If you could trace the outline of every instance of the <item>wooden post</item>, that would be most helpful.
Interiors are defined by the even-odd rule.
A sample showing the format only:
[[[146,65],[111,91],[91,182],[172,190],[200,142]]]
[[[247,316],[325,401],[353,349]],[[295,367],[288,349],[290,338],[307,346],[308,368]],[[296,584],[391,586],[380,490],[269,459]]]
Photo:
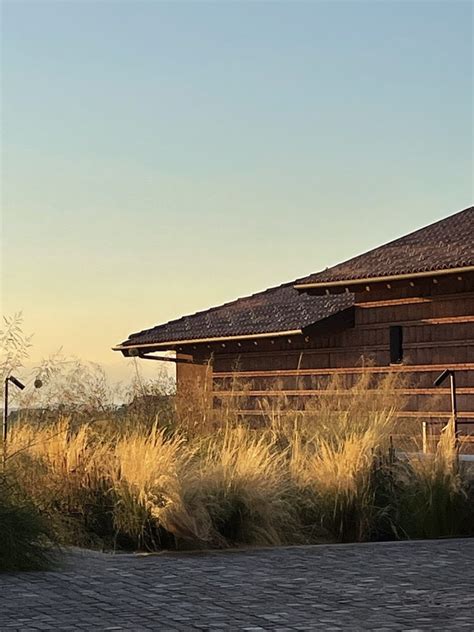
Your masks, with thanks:
[[[427,427],[427,421],[423,419],[422,426],[422,436],[423,454],[427,454],[428,450],[428,446]]]

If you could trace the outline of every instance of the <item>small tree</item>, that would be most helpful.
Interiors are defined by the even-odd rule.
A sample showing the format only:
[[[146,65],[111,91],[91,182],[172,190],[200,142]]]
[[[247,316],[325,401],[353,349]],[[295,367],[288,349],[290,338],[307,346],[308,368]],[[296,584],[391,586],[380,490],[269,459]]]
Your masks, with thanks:
[[[29,350],[31,346],[32,335],[25,335],[23,331],[23,317],[21,312],[18,312],[12,316],[3,316],[3,327],[0,331],[0,375],[2,383],[10,373],[17,371],[24,366],[24,362],[29,356]]]

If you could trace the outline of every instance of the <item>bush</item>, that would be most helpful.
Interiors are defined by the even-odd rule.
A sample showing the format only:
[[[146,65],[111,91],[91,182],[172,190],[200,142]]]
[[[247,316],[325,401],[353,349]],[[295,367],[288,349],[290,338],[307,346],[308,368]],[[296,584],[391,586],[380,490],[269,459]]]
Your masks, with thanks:
[[[51,530],[45,518],[41,516],[34,504],[22,495],[16,485],[2,476],[0,480],[0,571],[36,570],[48,568],[53,560]]]

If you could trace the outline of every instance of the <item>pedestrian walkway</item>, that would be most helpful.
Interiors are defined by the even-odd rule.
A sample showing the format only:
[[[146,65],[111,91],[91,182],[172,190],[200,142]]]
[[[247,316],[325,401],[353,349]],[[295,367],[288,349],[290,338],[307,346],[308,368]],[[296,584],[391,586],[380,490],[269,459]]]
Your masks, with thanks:
[[[119,555],[74,551],[67,555],[64,568],[59,571],[0,575],[0,631],[79,630],[187,631],[192,630],[261,632],[360,630],[396,631],[435,630],[474,630],[474,539],[391,543],[316,546],[229,552],[184,553],[153,555]]]

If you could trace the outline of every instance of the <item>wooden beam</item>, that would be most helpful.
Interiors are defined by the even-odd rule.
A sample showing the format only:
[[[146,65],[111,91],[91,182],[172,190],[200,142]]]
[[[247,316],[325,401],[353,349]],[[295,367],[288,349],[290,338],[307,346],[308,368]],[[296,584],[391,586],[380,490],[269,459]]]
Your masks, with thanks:
[[[156,361],[167,362],[171,362],[177,364],[181,363],[190,364],[207,364],[207,362],[195,362],[192,356],[185,356],[183,358],[181,353],[180,356],[182,357],[178,357],[154,356],[147,354],[141,354],[137,356],[140,359],[152,360]]]
[[[344,396],[351,396],[357,391],[357,387],[352,388],[334,390],[330,389],[315,389],[259,390],[214,390],[213,395],[217,397],[247,396],[250,397],[291,397],[295,396],[310,397],[315,397],[339,395]],[[433,396],[451,393],[450,389],[421,388],[400,388],[386,391],[393,395],[425,395]],[[474,395],[474,388],[465,387],[456,389],[457,394]],[[366,389],[366,392],[378,393],[378,389]]]
[[[290,369],[275,370],[269,371],[264,370],[244,371],[213,371],[214,378],[239,377],[266,377],[270,378],[275,377],[312,375],[317,376],[340,374],[348,374],[346,375],[369,373],[388,373],[395,372],[406,373],[429,372],[438,372],[446,369],[446,364],[430,364],[428,365],[406,365],[384,366],[350,367],[332,368]],[[466,370],[470,371],[474,370],[474,363],[455,363],[449,365],[452,370],[461,371]]]
[[[451,412],[446,412],[408,411],[400,411],[395,413],[395,417],[402,418],[429,419],[441,418],[439,419],[449,419],[451,416]],[[269,416],[273,414],[272,411],[255,410],[249,409],[250,410],[241,409],[234,412],[238,415],[261,416]],[[309,410],[282,410],[277,412],[282,414],[301,415],[314,415],[316,412]],[[457,423],[464,424],[472,424],[472,421],[465,421],[468,420],[474,420],[474,412],[462,412]],[[344,411],[334,411],[334,414],[339,414]],[[219,408],[215,410],[218,412]]]

